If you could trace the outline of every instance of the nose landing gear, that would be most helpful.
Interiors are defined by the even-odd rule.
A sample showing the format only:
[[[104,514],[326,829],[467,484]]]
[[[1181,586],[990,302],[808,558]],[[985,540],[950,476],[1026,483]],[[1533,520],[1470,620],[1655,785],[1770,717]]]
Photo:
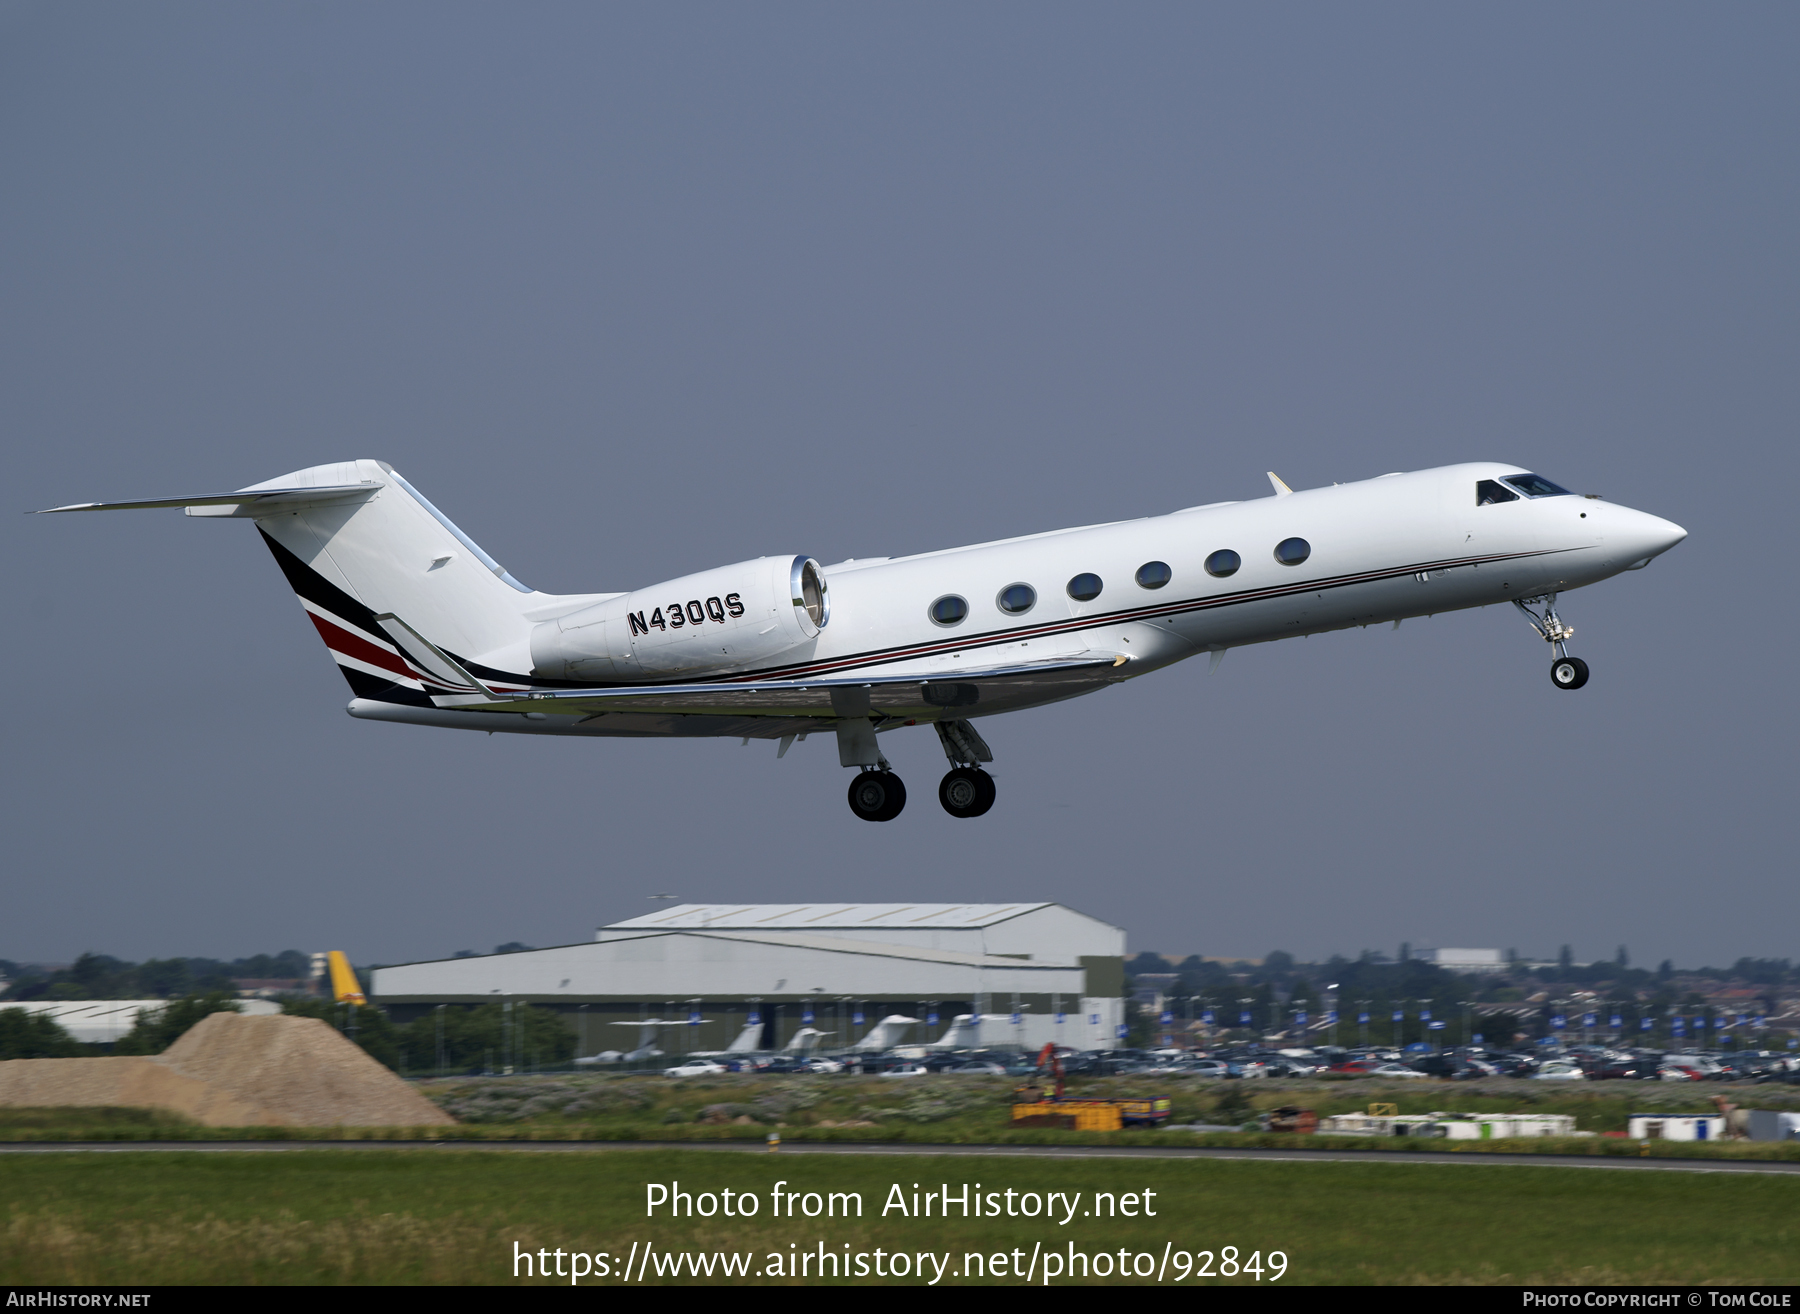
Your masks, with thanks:
[[[1583,687],[1589,680],[1589,666],[1581,659],[1568,656],[1565,642],[1573,637],[1574,629],[1562,621],[1555,609],[1556,593],[1550,593],[1539,597],[1514,600],[1514,604],[1527,618],[1532,627],[1551,645],[1555,654],[1551,670],[1552,683],[1559,689],[1574,690]],[[1542,604],[1542,613],[1532,610],[1532,603]]]
[[[1558,688],[1571,690],[1580,688],[1586,684],[1589,677],[1588,665],[1579,658],[1564,657],[1554,660],[1551,673],[1553,682]]]

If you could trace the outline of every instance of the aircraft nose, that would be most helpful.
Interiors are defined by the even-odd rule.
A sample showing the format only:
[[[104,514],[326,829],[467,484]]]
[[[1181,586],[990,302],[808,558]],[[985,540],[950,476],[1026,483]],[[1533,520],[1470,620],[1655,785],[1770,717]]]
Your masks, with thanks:
[[[1643,533],[1654,542],[1653,551],[1659,554],[1679,544],[1689,535],[1683,527],[1668,520],[1652,516],[1644,515]]]
[[[1629,544],[1628,555],[1645,562],[1677,545],[1687,537],[1687,531],[1681,526],[1665,519],[1641,512],[1633,512],[1619,537]]]

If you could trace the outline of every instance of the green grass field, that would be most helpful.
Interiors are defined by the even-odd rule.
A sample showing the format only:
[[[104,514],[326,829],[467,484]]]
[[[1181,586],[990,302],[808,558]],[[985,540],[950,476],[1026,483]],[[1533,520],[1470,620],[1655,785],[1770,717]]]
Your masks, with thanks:
[[[1076,1160],[964,1157],[803,1156],[647,1149],[541,1153],[420,1149],[6,1155],[0,1158],[0,1197],[6,1201],[0,1283],[184,1284],[513,1283],[513,1248],[608,1253],[616,1270],[634,1244],[749,1253],[749,1272],[800,1250],[942,1252],[953,1257],[943,1284],[958,1283],[963,1254],[1051,1249],[1152,1255],[1198,1251],[1284,1252],[1287,1284],[1550,1283],[1793,1283],[1800,1280],[1800,1176],[1642,1172],[1479,1163],[1433,1164]],[[1154,1192],[1155,1218],[913,1218],[880,1214],[894,1182],[904,1189],[982,1182],[984,1191]],[[761,1205],[754,1219],[645,1218],[645,1182],[677,1183],[688,1192],[755,1192]],[[862,1219],[771,1218],[768,1192],[782,1178],[788,1192],[861,1192]]]

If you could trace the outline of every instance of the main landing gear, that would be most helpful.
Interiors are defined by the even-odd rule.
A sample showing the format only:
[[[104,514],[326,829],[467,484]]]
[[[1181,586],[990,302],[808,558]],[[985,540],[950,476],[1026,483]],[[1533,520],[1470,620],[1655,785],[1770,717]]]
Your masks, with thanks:
[[[939,790],[940,803],[951,816],[961,818],[979,817],[988,812],[995,802],[996,788],[992,778],[978,764],[993,761],[991,750],[966,719],[935,722],[941,744],[953,768],[941,780]]]
[[[996,797],[996,788],[992,778],[986,772],[974,767],[957,767],[942,777],[938,791],[941,804],[950,815],[960,818],[970,818],[984,815],[992,806]]]
[[[1555,610],[1556,594],[1551,593],[1540,597],[1514,600],[1514,604],[1526,617],[1535,630],[1552,645],[1554,656],[1551,671],[1552,682],[1558,689],[1573,690],[1583,687],[1589,680],[1589,667],[1582,659],[1568,656],[1565,642],[1573,637],[1574,629],[1562,621]],[[1532,611],[1532,603],[1542,604],[1542,612]]]
[[[946,812],[957,818],[977,818],[990,810],[996,799],[994,779],[978,765],[993,761],[992,752],[967,720],[934,722],[941,743],[952,767],[939,784],[939,799]],[[873,746],[873,731],[864,723],[850,719],[840,731],[841,752],[846,765],[865,764],[848,788],[848,803],[855,816],[867,821],[884,823],[897,817],[906,805],[906,787]],[[870,742],[858,744],[859,738],[865,735]]]
[[[891,771],[883,769],[866,769],[858,774],[851,783],[848,793],[849,805],[856,816],[867,821],[889,821],[898,816],[906,804],[906,789],[900,778]]]

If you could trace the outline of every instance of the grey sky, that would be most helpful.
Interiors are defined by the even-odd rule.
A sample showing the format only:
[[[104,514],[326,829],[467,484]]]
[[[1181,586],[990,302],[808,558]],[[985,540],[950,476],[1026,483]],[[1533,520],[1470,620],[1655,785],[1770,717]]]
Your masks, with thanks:
[[[695,900],[1057,899],[1126,926],[1134,951],[1325,955],[1404,941],[1702,961],[1795,953],[1794,582],[1798,135],[1792,79],[1800,12],[1784,5],[91,5],[0,5],[0,431],[6,438],[6,875],[0,958],[206,954],[342,947],[364,962],[580,939],[665,889]],[[892,825],[856,821],[828,738],[776,760],[766,743],[547,742],[352,722],[346,688],[250,527],[155,513],[33,519],[17,512],[75,500],[213,491],[359,455],[387,459],[519,578],[545,590],[621,589],[762,553],[885,556],[1267,492],[1265,468],[1302,487],[1467,459],[1505,459],[1684,524],[1691,539],[1650,568],[1566,598],[1593,681],[1577,695],[1550,686],[1546,646],[1507,608],[1234,651],[1212,678],[1197,661],[1066,706],[987,721],[1001,801],[982,822],[949,819],[932,797],[945,763],[929,731],[900,732],[888,748],[914,799]]]

